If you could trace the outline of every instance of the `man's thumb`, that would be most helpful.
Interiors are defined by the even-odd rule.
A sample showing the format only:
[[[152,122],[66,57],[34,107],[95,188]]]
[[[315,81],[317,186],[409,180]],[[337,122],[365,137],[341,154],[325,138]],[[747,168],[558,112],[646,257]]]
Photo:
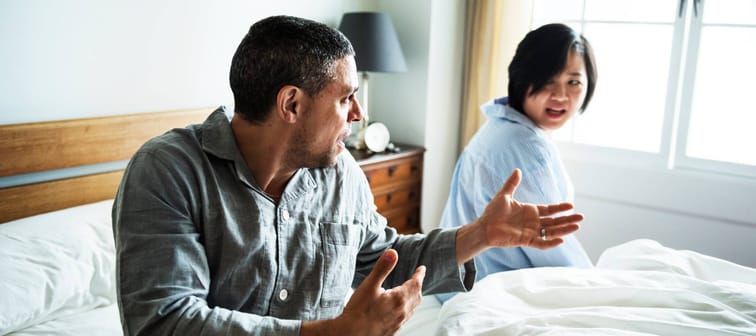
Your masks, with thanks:
[[[373,269],[363,282],[370,287],[379,288],[391,272],[395,267],[397,263],[398,259],[398,255],[395,249],[389,249],[384,252],[376,263]]]

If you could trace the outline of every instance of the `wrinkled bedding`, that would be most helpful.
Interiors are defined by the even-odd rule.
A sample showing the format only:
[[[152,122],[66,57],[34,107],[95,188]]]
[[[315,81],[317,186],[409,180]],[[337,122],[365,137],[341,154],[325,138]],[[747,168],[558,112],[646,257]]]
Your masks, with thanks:
[[[652,240],[636,240],[608,249],[603,253],[594,269],[581,269],[556,267],[527,269],[493,274],[478,282],[471,292],[458,295],[446,302],[439,312],[437,334],[444,335],[704,335],[756,335],[756,270],[694,252],[669,249]]]

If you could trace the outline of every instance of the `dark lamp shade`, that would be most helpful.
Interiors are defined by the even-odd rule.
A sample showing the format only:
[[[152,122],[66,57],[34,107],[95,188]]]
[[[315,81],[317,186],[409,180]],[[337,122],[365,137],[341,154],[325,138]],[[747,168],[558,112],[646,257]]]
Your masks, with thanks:
[[[339,29],[351,42],[356,53],[355,58],[357,70],[367,72],[401,72],[406,71],[406,65],[397,36],[390,18],[386,13],[374,12],[356,12],[352,13],[345,13],[342,18]]]

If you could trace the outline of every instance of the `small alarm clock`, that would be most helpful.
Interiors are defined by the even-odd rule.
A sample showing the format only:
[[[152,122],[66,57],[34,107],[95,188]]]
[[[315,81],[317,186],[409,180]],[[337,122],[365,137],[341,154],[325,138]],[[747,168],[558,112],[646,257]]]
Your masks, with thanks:
[[[366,127],[364,135],[364,141],[366,146],[368,150],[379,153],[385,151],[390,141],[390,135],[387,127],[383,123],[377,122],[372,122]]]

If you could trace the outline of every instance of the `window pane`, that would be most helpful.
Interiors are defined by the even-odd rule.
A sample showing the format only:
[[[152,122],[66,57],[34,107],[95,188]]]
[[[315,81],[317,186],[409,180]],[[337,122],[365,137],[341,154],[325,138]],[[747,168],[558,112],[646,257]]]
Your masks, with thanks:
[[[543,0],[541,1],[535,1],[533,11],[533,24],[536,28],[546,23],[561,22],[565,23],[569,21],[578,21],[582,19],[583,4],[583,0]]]
[[[717,0],[715,1],[707,1],[705,4],[705,8],[703,18],[704,23],[710,24],[715,23],[746,24],[756,24],[756,0]]]
[[[664,118],[673,27],[669,25],[627,24],[587,24],[584,34],[594,48],[598,71],[598,83],[592,102],[584,114],[576,118],[574,141],[580,143],[649,152],[659,152]]]
[[[671,23],[675,20],[678,9],[678,0],[587,0],[585,7],[585,19],[594,21],[598,20],[603,21],[612,21],[655,22]]]
[[[756,165],[756,133],[753,129],[756,124],[756,107],[753,103],[754,92],[752,83],[756,75],[756,67],[753,62],[756,58],[756,28],[707,27],[702,29],[696,75],[686,153],[689,157]]]

